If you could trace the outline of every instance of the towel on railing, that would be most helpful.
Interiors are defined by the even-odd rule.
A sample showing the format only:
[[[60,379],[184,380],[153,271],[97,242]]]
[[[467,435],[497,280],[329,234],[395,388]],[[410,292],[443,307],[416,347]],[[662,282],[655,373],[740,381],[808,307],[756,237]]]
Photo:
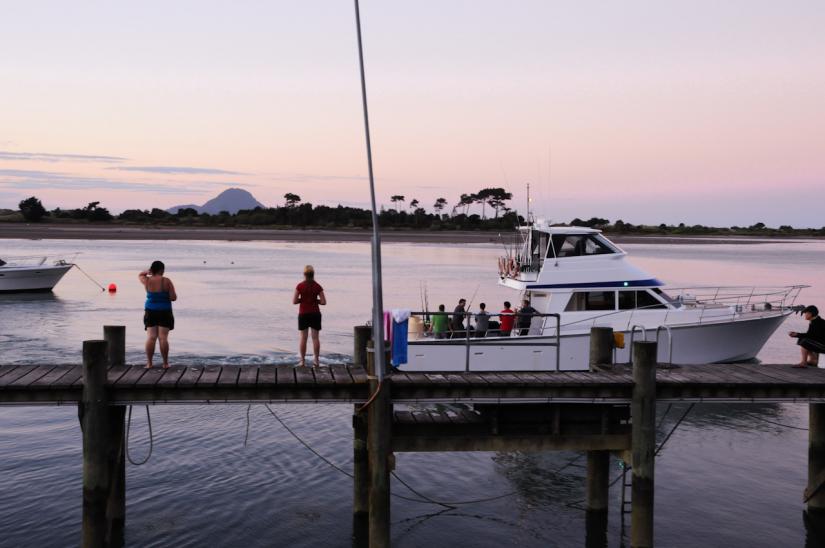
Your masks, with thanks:
[[[411,313],[411,309],[395,309],[391,310],[392,320],[391,359],[392,365],[396,367],[407,363],[408,359],[408,326]]]

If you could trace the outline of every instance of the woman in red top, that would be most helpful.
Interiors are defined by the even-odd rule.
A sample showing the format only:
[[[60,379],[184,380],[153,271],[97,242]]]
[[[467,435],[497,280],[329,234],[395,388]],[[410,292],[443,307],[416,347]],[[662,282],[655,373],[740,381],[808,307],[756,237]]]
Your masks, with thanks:
[[[298,327],[300,334],[300,342],[299,346],[300,356],[300,366],[305,366],[305,360],[308,330],[311,330],[312,335],[315,367],[320,367],[320,347],[319,332],[321,328],[321,314],[319,305],[326,305],[326,299],[322,287],[314,279],[314,268],[308,264],[304,269],[304,280],[296,286],[293,298],[293,304],[299,304]]]

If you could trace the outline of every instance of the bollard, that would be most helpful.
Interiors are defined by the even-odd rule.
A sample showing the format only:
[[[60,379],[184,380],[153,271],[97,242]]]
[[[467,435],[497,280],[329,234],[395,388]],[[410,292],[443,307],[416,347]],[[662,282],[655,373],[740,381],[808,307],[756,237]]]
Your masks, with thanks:
[[[82,532],[81,547],[86,548],[106,547],[107,528],[107,505],[112,478],[107,451],[108,415],[105,386],[108,356],[106,340],[89,340],[83,342],[83,378],[81,423],[83,439],[83,487]]]
[[[380,390],[375,374],[375,366],[374,353],[369,351],[373,348],[372,340],[368,344],[367,363],[367,370],[370,380],[370,394],[375,395],[367,409],[367,437],[369,472],[369,547],[374,548],[386,548],[390,546],[390,446],[392,415],[392,404],[390,394],[390,375],[385,375]]]
[[[355,326],[353,329],[354,338],[353,359],[353,365],[360,366],[366,368],[367,362],[367,342],[372,338],[372,328],[369,326]]]
[[[612,365],[612,353],[614,341],[613,338],[613,329],[609,327],[592,327],[590,334],[589,367],[591,371],[596,371],[599,365]]]
[[[120,366],[125,364],[125,326],[114,326],[108,325],[103,327],[104,339],[108,344],[108,366]]]
[[[633,377],[634,383],[631,406],[632,434],[631,544],[632,548],[648,548],[653,546],[654,489],[656,386],[656,366],[657,346],[655,342],[634,341],[633,354]]]
[[[113,475],[107,505],[107,545],[112,548],[119,548],[124,545],[125,521],[125,484],[126,480],[125,465],[125,425],[126,407],[121,405],[107,407],[109,425],[107,438],[110,442],[107,449],[110,468]],[[104,338],[108,344],[108,366],[125,366],[125,326],[103,326]]]

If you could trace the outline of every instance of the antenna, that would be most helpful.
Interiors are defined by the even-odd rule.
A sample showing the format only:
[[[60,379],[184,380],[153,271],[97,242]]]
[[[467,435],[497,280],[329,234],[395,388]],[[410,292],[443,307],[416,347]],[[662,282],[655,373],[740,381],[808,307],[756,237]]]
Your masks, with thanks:
[[[367,101],[359,4],[359,0],[354,0],[362,98],[370,190],[372,221],[373,234],[371,250],[372,254],[373,316],[373,329],[375,374],[379,383],[383,380],[385,371],[385,361],[383,323],[383,310],[381,264],[380,239],[378,216],[376,208],[375,189],[372,158]]]

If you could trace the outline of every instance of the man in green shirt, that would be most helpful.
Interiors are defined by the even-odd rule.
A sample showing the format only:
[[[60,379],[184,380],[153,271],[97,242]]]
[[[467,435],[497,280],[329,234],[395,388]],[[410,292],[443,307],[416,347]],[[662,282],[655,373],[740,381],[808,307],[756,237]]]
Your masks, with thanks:
[[[431,331],[436,339],[442,339],[447,338],[448,324],[448,316],[445,312],[445,305],[441,304],[438,308],[440,312],[433,314],[431,326]]]

